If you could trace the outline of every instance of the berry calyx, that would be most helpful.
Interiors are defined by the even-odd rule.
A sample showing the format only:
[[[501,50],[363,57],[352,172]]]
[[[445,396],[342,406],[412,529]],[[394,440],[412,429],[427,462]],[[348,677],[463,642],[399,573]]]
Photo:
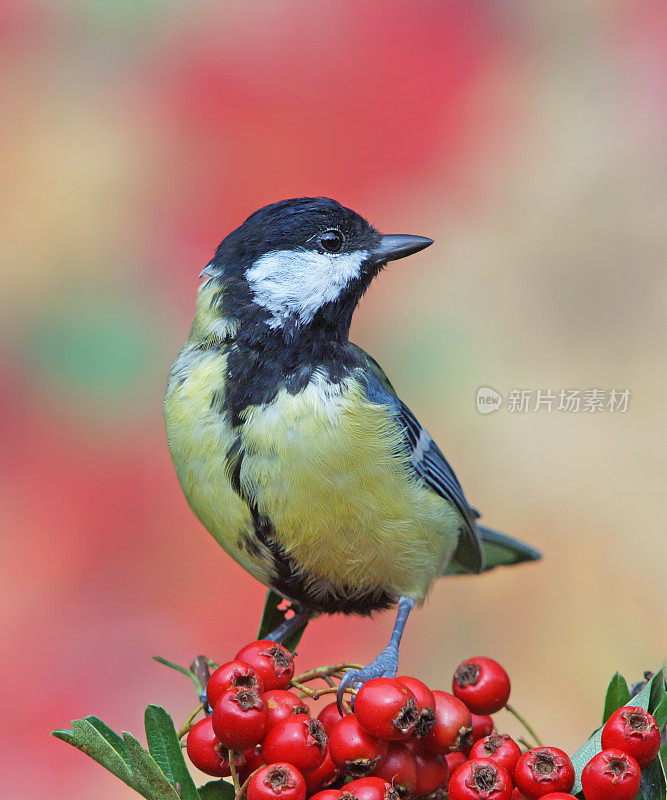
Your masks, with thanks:
[[[485,758],[493,761],[503,766],[512,776],[522,752],[518,744],[509,736],[505,734],[491,734],[476,742],[473,746],[470,752],[470,759]]]
[[[392,785],[385,780],[375,777],[363,777],[365,778],[356,779],[345,785],[341,796],[341,800],[349,800],[354,797],[357,800],[399,800],[399,795]]]
[[[211,719],[215,734],[225,748],[235,750],[244,750],[255,746],[262,740],[269,726],[268,712],[262,698],[256,691],[249,689],[229,689],[223,694],[214,707]]]
[[[271,762],[287,762],[303,773],[313,771],[323,763],[327,741],[327,735],[320,723],[303,714],[297,714],[286,718],[269,728],[262,745],[263,754],[266,761]]]
[[[274,800],[278,798],[282,800],[305,800],[306,794],[306,785],[302,774],[289,763],[272,763],[258,770],[249,780],[247,788],[247,800]]]
[[[195,724],[188,733],[186,747],[189,758],[196,767],[207,774],[217,777],[226,777],[230,775],[229,763],[227,757],[227,751],[223,748],[215,734],[210,717],[206,717]]]
[[[475,657],[464,661],[458,666],[453,676],[452,687],[453,694],[465,703],[472,713],[481,715],[492,714],[504,707],[510,695],[510,680],[504,669],[494,660],[483,657]]]
[[[417,703],[418,719],[414,729],[414,735],[421,737],[426,736],[435,724],[435,701],[433,693],[425,683],[411,676],[399,676],[396,679],[410,690],[414,695]]]
[[[387,754],[389,745],[387,741],[378,739],[367,732],[360,724],[355,713],[344,717],[334,726],[329,738],[329,752],[334,763],[346,774],[356,778],[368,776]]]
[[[262,682],[265,691],[273,689],[287,689],[294,672],[294,659],[292,653],[281,644],[267,640],[258,640],[243,647],[235,656],[235,660],[246,662],[253,667]]]
[[[206,687],[207,700],[212,709],[222,695],[230,688],[242,688],[251,689],[261,694],[264,688],[256,672],[252,666],[241,661],[232,661],[224,664],[219,667],[211,674]]]
[[[449,800],[510,800],[513,788],[510,776],[505,769],[498,764],[487,759],[479,759],[466,762],[457,768],[450,779],[448,786],[448,794]]]
[[[656,757],[660,748],[660,732],[653,716],[647,711],[640,707],[622,707],[611,715],[603,728],[601,742],[603,749],[618,749],[632,756],[637,762],[641,769],[649,765]]]
[[[535,800],[553,791],[570,792],[574,783],[575,775],[572,763],[567,755],[560,749],[553,747],[540,747],[529,750],[520,757],[516,765],[514,773],[514,781],[517,788],[530,800]]]
[[[581,777],[582,786],[586,800],[634,800],[640,786],[640,769],[636,760],[631,756],[617,749],[607,749],[593,757],[584,768]]]
[[[412,734],[419,717],[417,702],[414,693],[395,678],[376,678],[368,681],[359,689],[354,702],[354,712],[360,725],[372,736],[388,740],[397,740],[406,739]]]
[[[450,694],[439,690],[433,690],[436,722],[428,734],[423,740],[427,748],[435,753],[446,754],[460,749],[466,738],[472,732],[472,719],[470,711],[463,702]]]

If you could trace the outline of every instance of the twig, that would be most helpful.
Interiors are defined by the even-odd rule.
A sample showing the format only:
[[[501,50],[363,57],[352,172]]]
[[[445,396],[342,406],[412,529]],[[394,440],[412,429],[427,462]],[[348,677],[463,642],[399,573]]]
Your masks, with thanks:
[[[235,790],[235,794],[238,798],[240,792],[240,788],[238,776],[236,767],[234,750],[228,749],[228,757],[231,775],[233,782]]]
[[[193,726],[192,724],[197,715],[203,710],[203,704],[200,704],[190,715],[185,722],[178,733],[177,736],[179,740],[189,732]]]
[[[534,740],[539,747],[545,746],[530,724],[526,721],[524,717],[520,715],[516,709],[508,703],[507,703],[504,708],[519,721]]]
[[[345,671],[349,669],[363,669],[363,665],[351,663],[344,663],[340,664],[324,666],[310,670],[292,679],[292,684],[302,684],[318,678],[321,678]]]

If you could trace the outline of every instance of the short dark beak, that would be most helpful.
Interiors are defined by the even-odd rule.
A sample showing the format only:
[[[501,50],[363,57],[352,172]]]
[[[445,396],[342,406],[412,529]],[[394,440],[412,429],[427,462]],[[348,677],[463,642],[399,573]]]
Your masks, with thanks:
[[[382,263],[397,260],[403,258],[420,251],[433,244],[433,240],[429,238],[410,235],[383,235],[380,240],[379,244],[371,251],[371,257],[378,263]]]

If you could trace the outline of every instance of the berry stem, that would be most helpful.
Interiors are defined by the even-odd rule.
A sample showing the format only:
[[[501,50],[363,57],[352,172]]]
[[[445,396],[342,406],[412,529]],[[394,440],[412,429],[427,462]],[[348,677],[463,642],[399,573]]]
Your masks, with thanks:
[[[228,757],[231,775],[233,782],[236,797],[238,797],[240,793],[241,789],[236,768],[235,758],[235,754],[233,750],[229,749],[228,752]]]
[[[335,687],[329,687],[316,690],[312,690],[307,687],[296,687],[304,691],[303,697],[308,697],[314,701],[318,700],[322,695],[333,694],[338,692],[338,687],[334,686]],[[356,696],[357,690],[351,687],[346,687],[344,692],[352,696]]]
[[[201,711],[203,711],[203,704],[200,704],[190,715],[185,722],[178,733],[177,736],[179,740],[183,738],[189,731],[193,727],[192,723]]]
[[[241,786],[236,796],[236,800],[240,800],[246,792],[248,784],[255,773],[264,767],[262,766],[258,767],[249,775]]]
[[[324,666],[310,670],[300,675],[293,677],[292,684],[302,684],[320,678],[324,678],[328,676],[334,676],[338,673],[341,673],[349,669],[363,669],[363,665],[348,663]]]
[[[544,746],[542,741],[531,726],[521,714],[511,705],[507,703],[504,708],[519,721],[536,743],[540,747]]]

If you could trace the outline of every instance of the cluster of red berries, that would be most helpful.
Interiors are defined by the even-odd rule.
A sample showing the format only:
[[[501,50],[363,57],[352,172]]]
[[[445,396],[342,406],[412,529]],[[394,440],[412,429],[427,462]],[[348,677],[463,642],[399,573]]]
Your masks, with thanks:
[[[192,726],[187,738],[187,752],[194,765],[211,776],[232,776],[250,800],[407,800],[418,798],[461,800],[566,800],[576,778],[571,760],[560,748],[538,747],[524,751],[510,736],[495,733],[491,715],[507,705],[511,685],[505,670],[494,660],[479,657],[466,660],[455,671],[451,693],[431,689],[415,677],[379,678],[366,682],[354,696],[354,706],[341,715],[335,702],[327,705],[314,720],[304,698],[289,688],[304,690],[302,682],[294,680],[294,656],[281,645],[268,641],[256,641],[243,648],[232,661],[217,668],[209,679],[206,692],[212,713]],[[639,769],[656,758],[661,738],[652,716],[640,708],[621,708],[608,721],[603,732],[603,752],[594,757],[581,775],[586,800],[633,800],[639,789]],[[331,686],[312,695],[336,691],[332,677],[340,678],[340,668],[313,672],[308,677],[325,677]]]

